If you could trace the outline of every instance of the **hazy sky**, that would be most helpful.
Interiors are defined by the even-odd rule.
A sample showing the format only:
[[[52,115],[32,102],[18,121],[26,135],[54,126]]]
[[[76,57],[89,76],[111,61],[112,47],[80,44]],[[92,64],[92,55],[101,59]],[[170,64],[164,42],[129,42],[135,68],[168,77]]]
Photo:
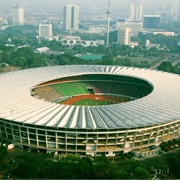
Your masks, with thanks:
[[[4,9],[10,9],[15,5],[18,3],[23,7],[26,9],[25,13],[32,13],[32,10],[34,10],[38,12],[51,12],[55,14],[56,13],[62,13],[63,6],[69,4],[74,4],[80,6],[80,13],[82,14],[86,14],[92,12],[92,9],[94,14],[101,13],[99,14],[105,13],[108,7],[109,1],[109,0],[0,0],[0,14],[2,13]],[[142,2],[144,11],[148,12],[149,13],[158,13],[158,12],[162,7],[166,7],[166,5],[171,4],[176,4],[180,6],[180,0],[110,0],[112,12],[112,17],[122,15],[120,16],[125,17],[128,15],[124,14],[124,10],[128,10],[130,4],[138,4]],[[29,9],[31,12],[28,12]],[[156,8],[156,10],[153,9]]]
[[[101,7],[107,6],[109,0],[0,0],[1,7],[4,4],[12,4],[12,5],[17,3],[21,3],[23,5],[30,5],[41,4],[46,5],[47,3],[47,7],[50,3],[50,5],[54,5],[54,6],[58,5],[62,5],[71,3],[76,4],[80,6],[87,6],[85,7],[92,6],[103,6]],[[169,4],[175,3],[178,5],[180,5],[180,0],[111,0],[111,4],[112,8],[115,7],[125,7],[129,5],[131,3],[137,3],[143,1],[144,1],[144,5],[147,6],[147,5],[150,6],[154,7],[159,6],[163,6]]]

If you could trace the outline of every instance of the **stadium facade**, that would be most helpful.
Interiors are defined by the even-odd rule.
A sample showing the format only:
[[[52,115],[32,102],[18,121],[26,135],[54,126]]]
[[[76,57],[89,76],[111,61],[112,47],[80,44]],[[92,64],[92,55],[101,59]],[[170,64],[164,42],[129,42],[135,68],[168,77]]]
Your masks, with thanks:
[[[160,144],[179,137],[180,117],[180,76],[172,74],[144,69],[122,67],[110,66],[90,66],[80,65],[78,66],[59,66],[30,69],[1,74],[0,79],[1,93],[0,100],[1,104],[0,111],[0,138],[1,142],[15,145],[30,150],[34,149],[38,151],[50,152],[60,154],[99,155],[113,156],[121,152],[134,152],[137,154],[145,156],[156,153]],[[77,77],[80,77],[78,81],[88,81],[91,75],[94,84],[100,76],[112,84],[117,83],[121,81],[119,87],[115,84],[115,89],[123,89],[122,84],[127,84],[127,88],[129,88],[129,92],[138,92],[144,88],[146,91],[136,96],[132,94],[124,96],[131,98],[129,102],[117,103],[109,105],[95,106],[86,106],[59,104],[55,103],[55,99],[47,100],[46,98],[42,99],[37,99],[38,93],[41,92],[47,95],[53,96],[50,91],[44,92],[43,87],[65,80],[71,82],[77,81]],[[125,94],[120,94],[114,93],[113,95],[123,96]],[[104,93],[112,95],[112,91]],[[41,86],[40,91],[34,91]],[[99,94],[104,95],[102,89]]]

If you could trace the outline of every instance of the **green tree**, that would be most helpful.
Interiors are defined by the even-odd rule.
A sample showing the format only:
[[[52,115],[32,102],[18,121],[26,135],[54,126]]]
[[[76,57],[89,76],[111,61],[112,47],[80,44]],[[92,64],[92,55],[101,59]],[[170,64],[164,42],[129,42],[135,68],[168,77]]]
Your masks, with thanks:
[[[165,61],[166,62],[162,62],[158,68],[158,70],[168,72],[173,72],[173,67],[171,62]]]
[[[132,174],[132,178],[135,179],[148,179],[149,178],[149,174],[148,171],[141,167],[136,167],[133,173]]]
[[[180,171],[179,173],[180,165],[180,153],[177,155],[174,154],[171,158],[170,156],[167,160],[170,166],[170,170],[177,179],[179,179],[180,177]]]
[[[109,159],[105,157],[101,156],[97,157],[96,156],[93,160],[94,167],[93,165],[94,170],[95,178],[102,179],[106,178],[107,179],[111,178],[112,177],[110,173],[112,168],[113,168],[113,167]]]
[[[7,153],[7,147],[6,147],[2,145],[0,145],[0,162],[6,157]]]

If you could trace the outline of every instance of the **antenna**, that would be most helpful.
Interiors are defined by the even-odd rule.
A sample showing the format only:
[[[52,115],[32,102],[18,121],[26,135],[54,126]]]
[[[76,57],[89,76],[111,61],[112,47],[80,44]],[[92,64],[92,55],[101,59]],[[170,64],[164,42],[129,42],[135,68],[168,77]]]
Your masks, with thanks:
[[[107,30],[106,44],[108,47],[109,43],[109,34],[110,20],[111,18],[110,17],[111,11],[110,0],[109,1],[109,3],[107,13],[106,11],[108,23]]]

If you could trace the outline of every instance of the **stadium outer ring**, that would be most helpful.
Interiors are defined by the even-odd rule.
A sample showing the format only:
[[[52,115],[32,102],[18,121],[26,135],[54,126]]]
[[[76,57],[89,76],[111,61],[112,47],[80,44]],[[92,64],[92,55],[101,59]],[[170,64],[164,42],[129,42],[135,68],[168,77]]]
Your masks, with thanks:
[[[67,154],[69,153],[85,155],[100,155],[104,154],[112,156],[121,152],[125,152],[134,151],[137,156],[145,156],[154,154],[158,151],[157,147],[163,142],[169,141],[175,138],[179,138],[180,106],[180,76],[172,74],[144,69],[109,66],[88,66],[83,65],[79,66],[59,66],[30,69],[1,74],[0,79],[1,93],[0,100],[1,104],[0,111],[0,138],[2,142],[12,143],[21,147],[26,147],[30,150],[35,149],[39,151],[55,152],[60,154],[63,153]],[[152,84],[154,88],[152,92],[147,96],[137,100],[115,105],[96,107],[83,107],[59,105],[41,100],[36,99],[31,96],[31,89],[38,84],[50,80],[68,76],[73,76],[81,74],[91,74],[91,73],[124,75],[138,78],[146,80]]]

